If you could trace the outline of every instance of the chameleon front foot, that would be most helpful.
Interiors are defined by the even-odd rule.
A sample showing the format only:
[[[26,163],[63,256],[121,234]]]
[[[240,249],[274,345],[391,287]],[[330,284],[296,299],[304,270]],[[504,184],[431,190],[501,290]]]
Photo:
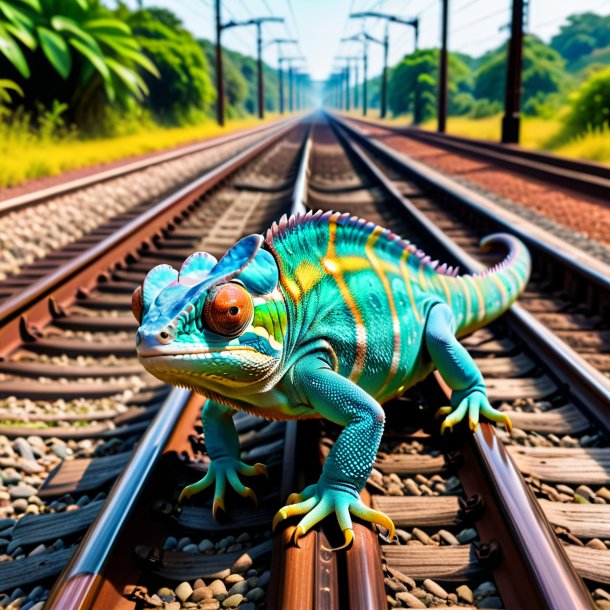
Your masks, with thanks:
[[[390,539],[394,537],[395,528],[393,523],[389,517],[383,513],[372,509],[363,504],[356,490],[346,485],[318,482],[318,484],[309,486],[300,494],[291,494],[288,499],[288,504],[278,511],[274,518],[272,527],[274,531],[278,524],[291,517],[304,515],[297,525],[291,541],[298,546],[298,540],[303,536],[315,525],[334,512],[344,536],[344,544],[334,549],[327,549],[334,551],[348,547],[354,539],[354,535],[351,514],[369,522],[380,525],[388,530]]]
[[[215,482],[215,488],[213,506],[213,516],[217,519],[219,509],[225,512],[224,498],[227,482],[239,495],[253,500],[257,505],[257,498],[255,492],[241,482],[238,475],[247,476],[255,476],[261,474],[268,476],[266,466],[257,462],[253,467],[231,457],[223,457],[211,461],[206,476],[199,481],[184,488],[179,497],[178,502],[181,503],[185,500],[209,487]]]
[[[483,392],[476,390],[465,397],[460,401],[456,409],[452,411],[450,407],[443,407],[437,411],[436,416],[437,417],[449,414],[445,419],[441,425],[441,435],[446,429],[452,430],[453,426],[461,422],[468,412],[469,426],[472,431],[476,431],[479,423],[479,418],[481,414],[491,421],[504,424],[509,433],[512,429],[512,423],[508,415],[497,410],[491,406],[486,396]]]

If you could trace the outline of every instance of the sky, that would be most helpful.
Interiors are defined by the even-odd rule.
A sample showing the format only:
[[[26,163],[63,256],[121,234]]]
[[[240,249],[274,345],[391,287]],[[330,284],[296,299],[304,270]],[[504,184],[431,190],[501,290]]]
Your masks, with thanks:
[[[335,57],[361,55],[363,46],[358,42],[341,43],[340,39],[358,34],[363,29],[372,36],[383,38],[385,24],[379,19],[349,19],[349,13],[364,11],[386,12],[407,19],[418,16],[420,23],[419,48],[438,47],[440,42],[440,12],[441,0],[222,0],[222,21],[245,20],[262,16],[284,17],[285,23],[264,24],[263,33],[265,41],[280,38],[297,38],[299,45],[283,45],[283,55],[304,56],[303,66],[314,80],[325,80],[335,68],[346,62],[335,62]],[[449,0],[449,46],[451,50],[477,55],[494,48],[507,38],[512,0]],[[557,32],[567,16],[574,13],[590,11],[610,15],[610,0],[529,0],[528,31],[547,41]],[[185,26],[197,36],[214,40],[214,0],[143,0],[143,5],[164,6],[175,12],[184,22]],[[413,28],[397,24],[390,26],[390,41],[389,64],[393,65],[414,48]],[[228,29],[223,34],[223,46],[253,56],[256,52],[255,27]],[[380,73],[383,61],[381,45],[371,44],[369,51],[369,77]],[[264,49],[264,61],[273,66],[277,66],[278,46],[272,43]],[[136,0],[128,0],[127,4],[135,8]]]

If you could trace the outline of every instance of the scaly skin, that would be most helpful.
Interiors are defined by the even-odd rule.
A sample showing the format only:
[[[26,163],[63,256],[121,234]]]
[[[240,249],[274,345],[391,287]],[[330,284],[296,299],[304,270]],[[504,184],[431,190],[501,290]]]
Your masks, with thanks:
[[[472,358],[456,339],[501,316],[524,288],[531,268],[527,249],[514,237],[499,234],[485,239],[482,245],[499,242],[507,246],[510,254],[502,264],[481,275],[457,277],[457,270],[437,265],[414,246],[378,226],[345,214],[320,212],[282,220],[268,231],[263,248],[263,237],[252,235],[235,244],[219,262],[203,252],[189,257],[178,272],[165,265],[154,268],[134,295],[133,310],[141,325],[136,338],[139,359],[152,374],[169,383],[190,388],[208,397],[202,416],[206,446],[212,462],[205,478],[183,490],[180,501],[214,484],[214,513],[223,508],[227,483],[241,496],[256,498],[238,477],[266,473],[263,464],[249,466],[239,461],[239,442],[231,416],[238,409],[273,419],[325,418],[345,428],[327,458],[319,482],[292,496],[277,514],[272,527],[292,516],[301,516],[294,535],[295,541],[326,516],[335,513],[345,537],[345,546],[353,541],[352,515],[384,526],[392,538],[395,528],[388,517],[363,505],[358,495],[370,474],[383,431],[384,413],[381,404],[399,395],[436,368],[452,390],[451,406],[441,409],[442,430],[450,429],[468,415],[471,429],[476,430],[480,415],[510,427],[510,419],[490,406],[483,379]]]

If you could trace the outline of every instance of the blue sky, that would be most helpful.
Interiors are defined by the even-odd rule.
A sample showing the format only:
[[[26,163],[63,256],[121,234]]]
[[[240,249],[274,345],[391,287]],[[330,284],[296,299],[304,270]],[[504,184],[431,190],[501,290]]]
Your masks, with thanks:
[[[352,12],[371,10],[392,13],[405,18],[420,16],[420,48],[438,46],[440,37],[440,0],[223,0],[223,20],[240,20],[269,15],[284,17],[287,24],[266,24],[263,31],[265,38],[292,37],[299,39],[299,47],[285,47],[285,54],[305,55],[307,68],[314,79],[326,79],[332,70],[334,56],[361,54],[361,45],[354,42],[341,45],[340,38],[357,34],[364,26],[368,33],[379,38],[383,36],[383,23],[378,19],[349,20],[348,15]],[[504,26],[509,22],[512,0],[450,0],[450,30],[449,43],[450,49],[476,55],[495,47],[508,36]],[[566,17],[572,13],[590,11],[606,14],[610,13],[610,0],[530,0],[529,31],[547,40],[556,33]],[[144,5],[164,6],[171,9],[182,18],[186,26],[197,36],[214,40],[213,0],[143,0]],[[414,44],[412,28],[393,24],[390,30],[390,65],[396,63],[402,55],[412,50]],[[228,30],[223,35],[223,45],[249,55],[255,55],[255,29],[251,27]],[[382,49],[373,44],[370,49],[369,75],[380,73],[382,63]],[[264,60],[273,66],[277,65],[277,46],[273,45],[265,49]],[[128,0],[128,5],[135,6],[135,0]]]

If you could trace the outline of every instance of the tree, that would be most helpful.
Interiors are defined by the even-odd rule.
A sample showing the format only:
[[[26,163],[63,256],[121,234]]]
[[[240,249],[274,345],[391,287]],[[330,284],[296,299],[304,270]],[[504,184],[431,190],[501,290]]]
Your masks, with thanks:
[[[439,51],[435,49],[422,49],[407,56],[396,66],[392,70],[390,74],[388,92],[388,103],[391,110],[395,115],[402,114],[409,112],[414,113],[416,99],[419,99],[422,120],[424,121],[436,115],[438,91],[438,79]],[[449,92],[451,97],[460,93],[467,93],[471,90],[470,70],[455,54],[450,53],[448,58]]]
[[[159,68],[160,80],[149,74],[143,77],[150,93],[144,103],[145,107],[150,109],[155,117],[161,121],[176,124],[196,121],[209,112],[215,99],[215,91],[209,76],[209,67],[205,54],[193,36],[183,28],[179,19],[170,10],[152,8],[131,13],[127,21],[144,53]]]
[[[522,80],[524,109],[529,100],[544,95],[561,91],[566,86],[565,61],[558,53],[536,37],[530,35],[525,37],[524,46]],[[504,98],[504,93],[506,78],[506,44],[489,53],[476,74],[474,92],[476,99],[486,99],[492,102],[501,102]]]
[[[78,119],[90,114],[93,120],[99,119],[101,107],[109,101],[126,108],[135,100],[142,101],[149,89],[139,73],[141,69],[157,76],[158,72],[151,60],[143,54],[128,25],[118,19],[97,0],[19,0],[13,4],[0,1],[0,8],[7,19],[6,7],[11,6],[11,29],[5,22],[0,30],[0,47],[10,62],[9,66],[0,66],[0,72],[6,67],[9,75],[24,91],[24,104],[31,109],[40,103],[49,108],[54,101],[70,103],[72,118]],[[12,45],[6,46],[6,32],[17,38],[21,46],[17,54]],[[17,21],[24,26],[18,35]],[[6,49],[12,49],[7,56]]]
[[[597,50],[606,48],[610,46],[610,16],[602,16],[588,12],[569,16],[566,24],[561,26],[560,32],[551,39],[551,47],[562,55],[568,61],[568,69],[573,70],[581,69],[586,62],[587,57]]]

